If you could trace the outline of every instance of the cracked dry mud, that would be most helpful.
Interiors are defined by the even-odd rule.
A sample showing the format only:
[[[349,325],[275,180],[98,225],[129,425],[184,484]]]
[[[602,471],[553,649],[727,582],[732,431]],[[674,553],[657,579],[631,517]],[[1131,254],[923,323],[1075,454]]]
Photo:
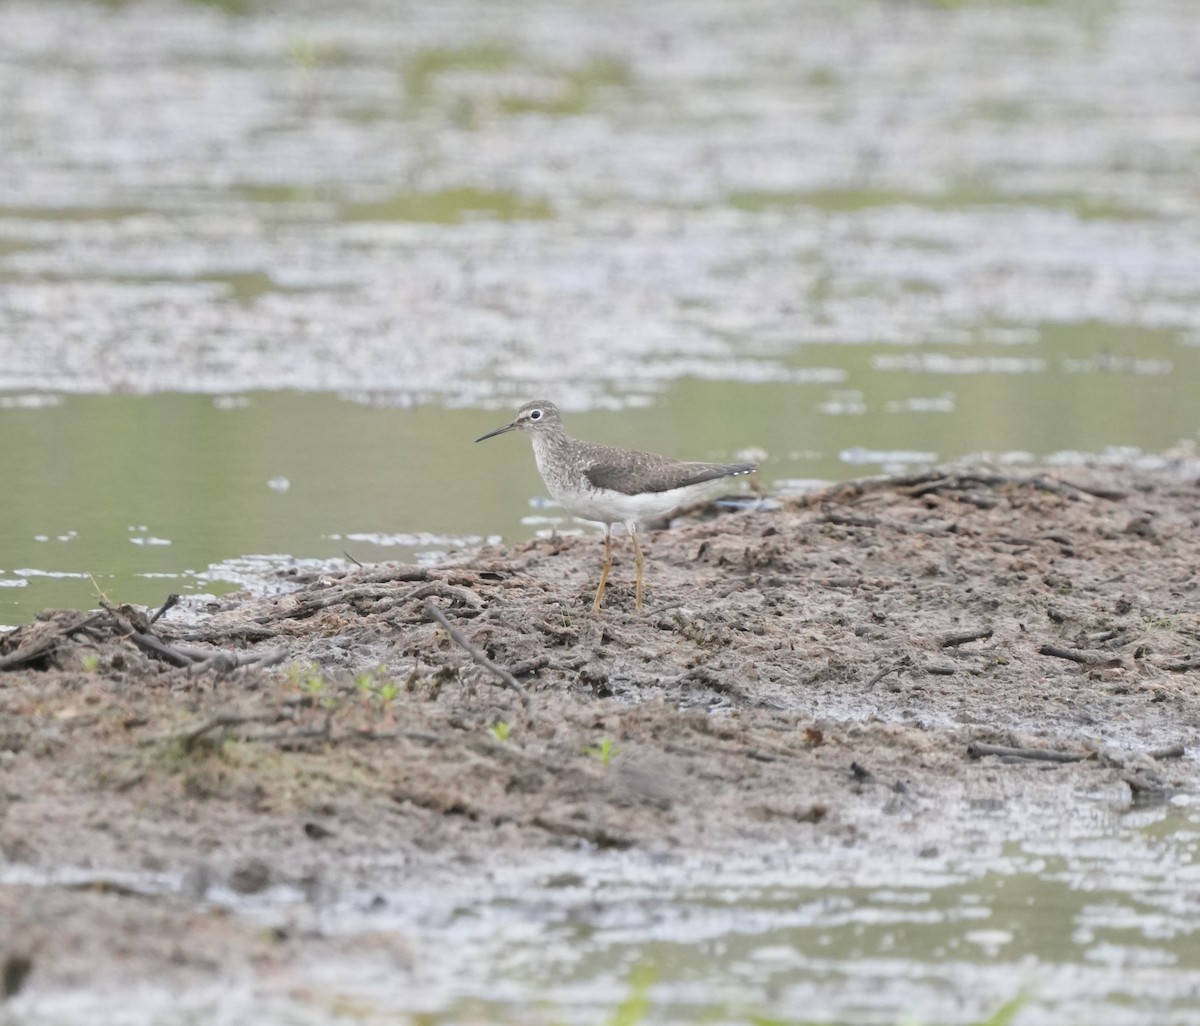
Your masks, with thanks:
[[[1024,810],[1036,806],[1070,816],[1085,790],[1120,806],[1197,789],[1196,762],[1172,746],[1193,746],[1200,723],[1200,484],[1194,472],[1095,469],[1015,477],[961,471],[841,485],[773,509],[716,515],[711,507],[647,537],[647,611],[633,613],[631,553],[621,544],[602,616],[589,612],[601,548],[594,538],[563,538],[483,550],[441,568],[378,566],[301,581],[284,597],[235,599],[198,619],[149,621],[142,612],[51,612],[0,640],[0,852],[10,871],[0,888],[1,956],[9,982],[49,988],[155,977],[197,983],[236,969],[263,981],[310,960],[382,949],[400,964],[410,955],[396,936],[289,934],[228,914],[211,895],[285,888],[318,905],[346,890],[435,881],[445,887],[498,861],[564,848],[585,862],[597,848],[735,855],[780,845],[835,854],[844,848],[941,853],[992,838]],[[168,649],[286,653],[278,665],[218,672],[170,665],[131,637],[154,636]],[[425,612],[432,601],[470,644],[516,677],[529,696],[530,711]],[[968,754],[971,742],[1074,753],[1075,763]]]

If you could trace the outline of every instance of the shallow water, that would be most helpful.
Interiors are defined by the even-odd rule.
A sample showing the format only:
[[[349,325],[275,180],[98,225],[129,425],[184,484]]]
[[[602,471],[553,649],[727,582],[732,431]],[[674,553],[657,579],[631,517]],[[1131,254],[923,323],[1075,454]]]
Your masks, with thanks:
[[[198,1015],[303,1023],[324,1021],[338,1008],[364,1022],[478,1023],[841,1024],[977,1023],[1016,1000],[1022,1026],[1076,1022],[1155,1026],[1200,1022],[1200,937],[1193,905],[1199,877],[1200,820],[1189,807],[1116,812],[1105,795],[1080,796],[1081,808],[1065,820],[1020,809],[980,811],[980,819],[1009,818],[1010,840],[1001,844],[981,839],[969,855],[955,837],[921,847],[903,844],[883,858],[878,848],[833,842],[842,850],[773,851],[732,859],[637,854],[547,857],[478,875],[464,865],[439,887],[379,886],[306,904],[297,891],[281,887],[249,899],[215,888],[206,900],[289,932],[398,938],[408,955],[397,965],[393,945],[368,940],[355,958],[308,966],[304,980],[280,993],[234,984],[219,992],[195,991],[181,998],[146,987],[135,1003],[98,992],[20,997],[13,1007],[24,1024],[82,1021],[102,1007],[129,1022],[193,1022]],[[166,876],[128,873],[117,882],[147,893],[171,893],[181,886]],[[641,1014],[620,1020],[616,1006],[640,995],[647,1003]],[[400,866],[379,866],[373,871],[382,881],[405,873]],[[4,882],[34,882],[27,871],[0,873]]]
[[[84,396],[54,392],[0,395],[0,479],[9,483],[0,535],[0,624],[18,625],[46,607],[92,607],[102,592],[114,601],[156,606],[170,593],[181,593],[195,610],[235,586],[266,592],[288,587],[288,574],[333,563],[451,559],[486,541],[518,541],[540,532],[590,530],[549,503],[526,440],[515,433],[474,445],[474,437],[511,419],[512,409],[373,406],[333,394],[285,392]],[[773,493],[801,490],[818,482],[982,456],[1017,473],[1036,463],[1070,467],[1085,457],[1153,463],[1196,421],[1194,406],[1176,394],[1179,376],[1200,377],[1200,348],[1173,350],[1150,339],[1141,353],[1171,353],[1175,372],[1145,376],[1115,368],[1081,374],[1068,366],[1067,345],[1029,345],[1027,358],[1046,364],[1032,376],[977,371],[954,376],[925,370],[879,368],[885,361],[909,359],[865,348],[847,351],[879,369],[841,368],[863,388],[679,381],[650,404],[574,413],[567,425],[581,436],[700,459],[761,459],[760,486]]]

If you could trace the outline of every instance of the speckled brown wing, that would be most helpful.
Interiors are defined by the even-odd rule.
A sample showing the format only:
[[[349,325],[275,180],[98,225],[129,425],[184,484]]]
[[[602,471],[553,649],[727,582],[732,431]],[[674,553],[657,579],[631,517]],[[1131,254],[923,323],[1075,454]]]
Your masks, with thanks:
[[[678,461],[661,455],[621,450],[614,452],[598,446],[589,454],[590,460],[584,475],[593,488],[613,491],[628,495],[663,492],[733,476],[749,474],[758,468],[753,463],[721,464]]]

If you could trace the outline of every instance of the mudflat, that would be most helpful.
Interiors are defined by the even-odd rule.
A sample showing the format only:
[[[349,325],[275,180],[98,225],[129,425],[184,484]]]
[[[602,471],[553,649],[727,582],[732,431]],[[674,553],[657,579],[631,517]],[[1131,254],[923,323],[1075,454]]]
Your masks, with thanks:
[[[449,888],[498,864],[556,851],[584,863],[606,849],[737,857],[776,846],[818,852],[876,848],[883,874],[891,851],[940,855],[991,840],[1027,808],[1073,816],[1085,791],[1118,808],[1194,795],[1200,775],[1190,751],[1200,729],[1200,480],[1193,465],[1162,469],[1090,468],[1014,474],[958,469],[849,483],[764,508],[722,514],[708,505],[647,536],[647,609],[634,613],[632,550],[620,542],[602,614],[590,612],[601,556],[599,539],[570,537],[481,549],[442,567],[384,565],[281,581],[278,596],[236,596],[209,610],[161,617],[114,603],[97,612],[51,611],[0,639],[0,956],[9,993],[152,980],[199,986],[235,972],[268,991],[318,959],[409,956],[395,935],[263,929],[261,918],[231,914],[218,896],[272,894],[319,907],[348,892],[418,882]]]

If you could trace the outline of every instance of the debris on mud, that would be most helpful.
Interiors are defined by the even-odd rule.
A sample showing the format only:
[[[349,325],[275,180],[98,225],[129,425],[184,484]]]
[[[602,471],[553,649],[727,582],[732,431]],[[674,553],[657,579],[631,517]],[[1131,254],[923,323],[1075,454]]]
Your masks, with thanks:
[[[312,576],[286,597],[237,599],[197,618],[152,617],[136,610],[53,611],[0,639],[0,852],[7,864],[77,867],[99,887],[122,865],[174,873],[200,898],[211,888],[332,888],[374,857],[473,860],[540,847],[737,851],[772,844],[928,845],[931,830],[953,845],[957,822],[975,819],[978,802],[1073,801],[1075,790],[1102,782],[1128,804],[1196,790],[1194,747],[1200,726],[1200,481],[1170,475],[1108,470],[1024,477],[957,471],[844,484],[770,508],[690,520],[647,538],[650,589],[645,613],[635,614],[630,575],[614,573],[604,611],[591,613],[599,542],[578,538],[540,539],[438,567],[382,566]],[[0,885],[4,914],[20,915],[19,886]],[[176,912],[189,921],[202,913],[180,897]],[[32,949],[0,953],[22,965]]]

